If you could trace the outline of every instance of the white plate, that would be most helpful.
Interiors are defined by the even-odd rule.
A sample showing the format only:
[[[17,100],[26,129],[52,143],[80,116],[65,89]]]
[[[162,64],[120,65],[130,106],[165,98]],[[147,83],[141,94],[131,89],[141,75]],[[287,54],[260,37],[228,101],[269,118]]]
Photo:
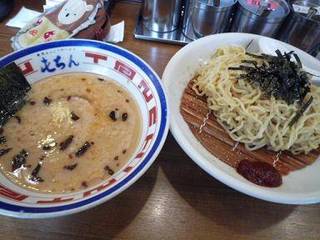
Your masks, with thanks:
[[[205,37],[191,43],[184,47],[174,55],[166,67],[162,79],[163,79],[169,102],[169,108],[171,112],[170,127],[172,133],[179,144],[190,157],[203,169],[209,174],[227,185],[235,189],[251,196],[265,200],[279,203],[296,204],[308,204],[320,202],[320,161],[317,161],[312,165],[291,173],[287,176],[283,177],[283,184],[277,188],[269,188],[256,185],[248,181],[237,173],[234,169],[221,161],[207,151],[193,135],[180,113],[179,107],[181,98],[184,90],[188,82],[202,63],[209,59],[216,49],[222,46],[230,44],[246,46],[252,39],[256,40],[263,38],[269,41],[278,41],[273,39],[251,34],[239,33],[225,33]],[[313,69],[320,69],[320,63],[317,59],[302,51],[288,44],[283,44],[290,50],[294,50],[301,58],[304,65]]]

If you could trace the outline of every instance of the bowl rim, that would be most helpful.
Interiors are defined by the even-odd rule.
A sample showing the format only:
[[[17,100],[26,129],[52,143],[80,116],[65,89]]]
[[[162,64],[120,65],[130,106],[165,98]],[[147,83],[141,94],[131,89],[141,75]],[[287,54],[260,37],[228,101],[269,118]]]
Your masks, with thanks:
[[[109,200],[125,190],[141,177],[156,159],[163,146],[169,131],[169,114],[168,99],[164,89],[164,86],[159,76],[152,68],[152,67],[141,58],[127,49],[108,43],[94,40],[82,39],[67,39],[38,44],[33,46],[16,51],[4,56],[0,60],[0,67],[3,66],[20,58],[39,51],[61,47],[92,47],[109,51],[125,58],[132,62],[146,74],[152,83],[159,99],[161,114],[161,120],[157,134],[152,147],[147,154],[143,156],[140,164],[129,174],[109,189],[102,191],[98,194],[83,200],[78,201],[74,203],[63,204],[58,206],[42,207],[22,206],[1,201],[0,197],[0,214],[20,218],[47,218],[67,215],[79,212],[91,208]]]
[[[174,119],[173,113],[170,114],[170,130],[175,139],[188,156],[200,167],[211,176],[230,187],[247,195],[263,200],[276,203],[297,205],[300,204],[312,204],[320,202],[320,195],[316,197],[312,194],[308,195],[304,194],[286,194],[279,192],[271,192],[266,188],[254,185],[252,187],[249,182],[241,182],[233,177],[228,175],[225,170],[216,167],[203,159],[205,158],[198,151],[194,151],[195,147],[183,136],[179,124]],[[245,33],[236,33],[233,32],[229,33],[221,33],[207,36],[194,41],[185,46],[175,53],[168,63],[163,73],[162,78],[167,94],[171,93],[167,85],[170,80],[169,72],[171,65],[175,65],[178,58],[189,51],[193,46],[198,44],[204,46],[214,39],[221,38],[235,38],[250,37],[255,39],[264,38],[274,41],[276,41],[287,46],[296,51],[305,53],[311,61],[315,61],[318,62],[318,60],[306,52],[291,45],[275,39],[255,34]],[[170,111],[172,108],[172,103],[168,97]],[[230,167],[229,165],[225,164],[225,165]],[[217,158],[217,160],[222,161]]]

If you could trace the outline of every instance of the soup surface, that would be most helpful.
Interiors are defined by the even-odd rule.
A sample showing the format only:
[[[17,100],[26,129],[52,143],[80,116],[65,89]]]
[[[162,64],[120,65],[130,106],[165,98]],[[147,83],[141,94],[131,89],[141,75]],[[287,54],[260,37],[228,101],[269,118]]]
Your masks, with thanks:
[[[141,133],[141,114],[136,102],[129,92],[112,80],[93,74],[76,74],[64,74],[48,78],[33,84],[26,105],[1,129],[0,162],[1,171],[11,180],[23,187],[41,192],[64,193],[84,189],[107,179],[125,165],[137,148]]]

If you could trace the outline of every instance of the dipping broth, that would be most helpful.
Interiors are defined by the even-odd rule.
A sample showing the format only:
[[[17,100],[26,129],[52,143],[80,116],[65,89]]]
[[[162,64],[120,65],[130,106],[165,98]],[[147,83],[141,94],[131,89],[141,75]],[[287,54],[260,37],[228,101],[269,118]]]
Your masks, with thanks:
[[[112,80],[94,74],[79,73],[59,75],[42,80],[33,84],[26,105],[1,128],[0,165],[2,173],[12,181],[23,187],[40,192],[64,193],[84,189],[100,182],[108,178],[124,166],[134,153],[139,143],[142,129],[141,114],[136,102],[129,92]]]

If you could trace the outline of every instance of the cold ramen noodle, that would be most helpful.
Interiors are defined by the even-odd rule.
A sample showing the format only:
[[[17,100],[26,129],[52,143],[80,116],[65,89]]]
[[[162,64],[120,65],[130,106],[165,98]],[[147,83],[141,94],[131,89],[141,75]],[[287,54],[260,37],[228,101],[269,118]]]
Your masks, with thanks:
[[[282,53],[276,50],[277,56],[254,54],[246,52],[244,48],[236,46],[227,46],[217,50],[208,63],[200,68],[193,79],[189,83],[183,95],[181,103],[181,113],[195,136],[211,153],[236,169],[243,176],[252,182],[264,186],[275,187],[280,185],[282,181],[281,175],[287,175],[290,171],[300,169],[313,162],[319,154],[318,150],[320,142],[320,88],[310,83],[310,75],[303,70],[299,57],[294,52]]]
[[[74,191],[87,188],[108,178],[124,166],[136,150],[141,134],[141,118],[140,111],[134,98],[122,87],[112,80],[91,74],[79,73],[53,76],[33,84],[25,105],[1,129],[1,145],[0,162],[1,170],[5,176],[22,187],[41,192],[49,192],[58,193]]]

